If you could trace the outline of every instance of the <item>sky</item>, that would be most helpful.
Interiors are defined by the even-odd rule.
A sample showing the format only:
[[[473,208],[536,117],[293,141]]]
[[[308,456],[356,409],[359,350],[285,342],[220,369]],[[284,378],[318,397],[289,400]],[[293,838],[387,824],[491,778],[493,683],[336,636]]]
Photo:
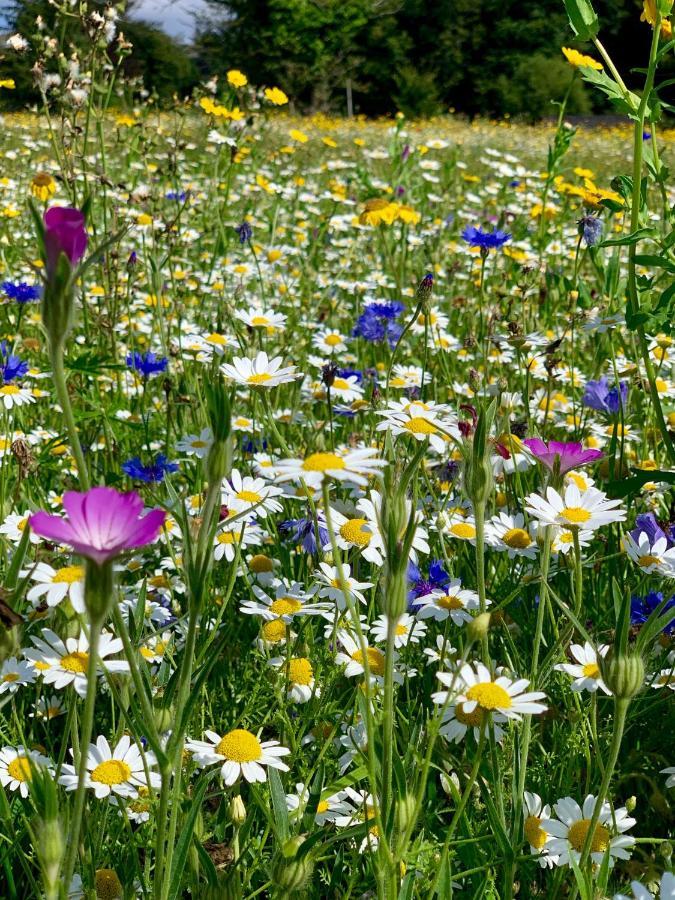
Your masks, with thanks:
[[[134,6],[132,17],[150,22],[160,27],[172,36],[188,41],[192,37],[194,30],[194,13],[205,12],[207,7],[205,0],[139,0]]]

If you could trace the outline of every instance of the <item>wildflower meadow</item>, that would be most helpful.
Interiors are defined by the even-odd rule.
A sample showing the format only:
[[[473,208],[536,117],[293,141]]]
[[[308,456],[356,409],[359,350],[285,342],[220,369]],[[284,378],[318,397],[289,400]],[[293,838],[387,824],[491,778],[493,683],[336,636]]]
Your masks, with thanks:
[[[675,612],[675,131],[659,64],[675,51],[669,17],[673,0],[646,0],[634,23],[652,38],[634,91],[614,64],[590,0],[565,0],[570,38],[561,51],[570,79],[608,97],[615,116],[597,127],[570,124],[563,100],[550,122],[534,126],[451,116],[426,119],[299,116],[282,84],[259,84],[238,68],[164,109],[133,91],[120,70],[128,46],[111,5],[54,4],[59,18],[79,17],[90,39],[79,56],[60,44],[59,28],[10,36],[7,52],[43,54],[33,73],[42,99],[36,109],[2,115],[0,150],[0,897],[15,900],[254,898],[530,898],[673,900]],[[15,85],[10,78],[0,81],[0,107]]]

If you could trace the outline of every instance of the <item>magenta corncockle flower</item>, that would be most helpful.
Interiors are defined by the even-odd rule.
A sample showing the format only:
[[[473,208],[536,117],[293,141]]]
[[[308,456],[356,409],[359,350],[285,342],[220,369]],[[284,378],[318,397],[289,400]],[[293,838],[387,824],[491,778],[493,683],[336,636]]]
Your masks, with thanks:
[[[78,264],[84,255],[88,240],[84,215],[80,210],[70,207],[52,207],[45,212],[43,217],[45,244],[48,272],[53,271],[56,267],[60,253],[64,253],[73,267]]]
[[[581,443],[575,442],[560,442],[551,440],[547,443],[538,438],[530,438],[522,442],[536,458],[551,471],[558,471],[561,475],[571,470],[598,460],[604,456],[603,452],[592,449],[584,449]]]
[[[63,505],[67,514],[66,518],[39,511],[30,517],[30,526],[35,533],[50,540],[70,545],[76,553],[100,565],[120,555],[124,550],[142,546],[155,540],[164,522],[165,512],[155,508],[142,516],[144,503],[138,493],[121,493],[110,487],[95,487],[86,492],[66,492],[63,497]]]

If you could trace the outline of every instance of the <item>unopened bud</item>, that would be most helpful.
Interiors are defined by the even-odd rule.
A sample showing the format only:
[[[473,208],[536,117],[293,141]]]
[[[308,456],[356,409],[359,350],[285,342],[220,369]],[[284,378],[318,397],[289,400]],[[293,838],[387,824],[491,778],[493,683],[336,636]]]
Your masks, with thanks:
[[[487,636],[490,627],[491,619],[491,614],[486,612],[478,615],[468,622],[466,627],[468,636],[471,641],[480,641]]]
[[[416,811],[416,797],[412,794],[407,794],[398,800],[396,806],[396,813],[399,832],[404,833],[413,825]]]
[[[174,728],[175,724],[175,712],[172,707],[156,706],[154,712],[154,720],[156,729],[159,734],[166,732]]]
[[[241,827],[246,820],[247,813],[245,805],[240,795],[236,795],[231,799],[229,811],[232,823],[237,827]]]
[[[613,695],[618,699],[630,699],[639,693],[644,684],[645,670],[643,661],[640,655],[636,653],[615,655],[611,649],[608,654],[598,660],[603,680]]]
[[[313,869],[313,863],[309,855],[298,856],[298,851],[304,841],[300,836],[289,839],[282,847],[280,855],[274,864],[272,874],[273,881],[281,891],[281,896],[288,896],[302,891],[310,879]]]
[[[633,813],[637,806],[637,799],[635,795],[632,795],[626,800],[625,807],[628,813]]]

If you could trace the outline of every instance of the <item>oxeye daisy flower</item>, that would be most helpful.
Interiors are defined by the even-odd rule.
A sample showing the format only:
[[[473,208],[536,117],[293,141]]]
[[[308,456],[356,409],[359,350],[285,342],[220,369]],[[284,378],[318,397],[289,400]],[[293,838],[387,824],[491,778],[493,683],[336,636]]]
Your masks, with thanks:
[[[330,388],[332,396],[345,403],[352,403],[360,400],[363,396],[363,389],[359,383],[359,376],[354,374],[348,375],[341,375],[339,369],[337,374],[333,379]]]
[[[335,822],[337,818],[351,815],[353,811],[351,804],[347,801],[347,793],[343,790],[331,795],[322,797],[318,803],[314,821],[319,826]],[[287,808],[292,817],[299,818],[303,815],[309,799],[310,793],[308,788],[302,783],[297,783],[295,793],[286,795]]]
[[[28,796],[32,771],[31,764],[38,769],[50,768],[51,762],[47,757],[35,750],[28,750],[20,745],[16,747],[6,746],[0,750],[0,783],[11,791],[19,791],[20,795],[25,798]]]
[[[71,546],[75,552],[99,565],[120,555],[124,550],[142,546],[155,540],[166,516],[162,510],[155,509],[142,516],[143,502],[137,493],[122,494],[109,487],[96,487],[84,493],[70,491],[63,494],[63,505],[68,516],[67,520],[41,511],[30,516],[30,525],[34,532],[44,538]]]
[[[35,712],[31,714],[40,719],[48,721],[61,715],[65,714],[66,710],[62,699],[55,694],[48,697],[40,697],[35,704],[34,708]]]
[[[331,609],[329,603],[315,603],[312,598],[312,593],[307,591],[303,585],[297,582],[288,582],[282,579],[274,587],[274,597],[271,597],[257,585],[252,585],[251,589],[256,597],[258,602],[251,600],[245,601],[240,608],[241,612],[250,615],[257,615],[268,621],[281,618],[284,622],[289,623],[296,617],[308,615],[322,615]]]
[[[340,574],[338,567],[321,562],[319,566],[316,588],[319,598],[327,598],[337,605],[338,610],[342,611],[348,607],[347,599],[343,590],[343,582],[346,586],[348,594],[353,598],[357,598],[361,603],[367,603],[366,599],[362,591],[373,586],[372,582],[359,582],[351,576],[351,566],[343,562]]]
[[[284,330],[287,317],[285,314],[272,311],[264,311],[254,307],[250,307],[247,311],[241,310],[234,313],[236,318],[250,328],[263,328],[271,332]]]
[[[569,528],[554,528],[551,546],[551,550],[554,555],[561,554],[565,555],[574,549],[574,532]],[[593,539],[593,532],[588,530],[577,529],[579,545],[581,549],[589,546]],[[543,531],[544,525],[539,522],[540,530]]]
[[[423,638],[427,631],[426,624],[417,620],[406,612],[396,620],[394,646],[399,649],[410,644],[417,644]],[[380,615],[373,624],[370,632],[374,643],[381,643],[387,640],[388,620],[387,615]]]
[[[378,565],[382,565],[383,559],[379,550],[370,546],[373,534],[366,518],[358,516],[349,517],[331,506],[330,513],[331,521],[334,529],[336,542],[340,549],[348,551],[354,549],[359,550],[362,556],[367,560]],[[323,549],[328,552],[332,546],[328,539]]]
[[[338,665],[345,665],[344,675],[349,678],[365,675],[364,660],[364,652],[358,638],[351,632],[341,629],[337,634],[337,640],[343,649],[336,654],[335,660]],[[382,684],[385,672],[385,653],[378,648],[366,644],[365,650],[371,683]],[[394,680],[400,683],[402,679],[399,673],[395,671]],[[398,654],[394,652],[394,661],[398,660]]]
[[[408,435],[413,437],[418,441],[428,441],[430,445],[436,452],[441,454],[445,453],[451,440],[447,433],[452,434],[456,439],[460,440],[460,433],[455,422],[448,417],[446,408],[419,402],[398,405],[379,411],[378,414],[386,418],[376,426],[378,431],[389,431],[395,435]]]
[[[289,771],[288,766],[282,762],[281,757],[288,755],[290,750],[282,746],[275,740],[261,742],[256,735],[245,729],[237,728],[227,733],[222,737],[215,732],[209,730],[205,732],[208,741],[187,741],[185,746],[188,751],[192,753],[196,763],[201,766],[208,766],[222,763],[221,776],[226,786],[232,786],[241,776],[250,783],[263,782],[267,780],[264,766],[269,766],[280,771]]]
[[[11,514],[6,517],[0,527],[0,535],[3,535],[14,544],[18,544],[21,540],[25,529],[29,524],[32,513],[28,510],[21,514]],[[40,535],[31,530],[29,540],[31,544],[38,544],[40,541]]]
[[[641,531],[635,538],[630,532],[625,534],[623,540],[624,548],[629,558],[646,574],[658,574],[668,578],[675,578],[675,547],[668,547],[669,541],[665,536],[658,538],[652,542],[648,534]]]
[[[474,516],[463,513],[454,512],[446,516],[443,515],[439,516],[439,523],[442,529],[443,533],[452,538],[470,543],[473,546],[475,546],[476,536],[476,529]]]
[[[564,866],[569,865],[571,857],[578,864],[591,825],[591,821],[597,798],[589,794],[584,801],[582,809],[572,797],[563,798],[554,804],[556,818],[543,819],[542,828],[552,837],[547,846],[548,852],[557,857],[557,865]],[[636,824],[636,820],[629,817],[626,808],[612,808],[606,800],[602,805],[599,817],[591,838],[591,859],[596,865],[601,865],[606,853],[609,852],[609,865],[613,865],[616,859],[626,860],[630,858],[629,850],[635,843],[635,839],[624,833]]]
[[[479,608],[480,604],[478,595],[474,590],[462,588],[460,579],[453,579],[442,590],[438,589],[415,600],[414,605],[417,617],[421,619],[433,618],[436,622],[441,622],[450,617],[455,625],[461,626],[472,619],[471,613]],[[488,599],[487,604],[491,604]]]
[[[265,351],[260,351],[254,360],[244,357],[234,357],[231,364],[225,364],[221,367],[222,373],[239,384],[260,388],[272,388],[284,383],[293,382],[298,376],[296,366],[282,367],[282,357],[275,357],[270,359]]]
[[[531,531],[524,527],[524,517],[520,512],[514,516],[503,512],[489,520],[485,527],[485,536],[487,544],[493,549],[498,551],[507,552],[510,560],[519,557],[530,559],[536,558],[538,548]]]
[[[42,675],[45,684],[52,685],[59,691],[71,685],[82,698],[86,695],[87,679],[87,671],[89,663],[89,642],[85,634],[81,633],[79,637],[71,637],[61,640],[51,629],[43,629],[41,637],[32,636],[31,640],[35,646],[24,650],[24,655],[38,673]],[[122,641],[107,632],[102,632],[98,650],[99,670],[105,669],[110,673],[124,673],[129,671],[129,664],[123,660],[107,660],[106,657],[121,652],[123,648]]]
[[[263,535],[259,525],[253,521],[247,522],[241,519],[237,519],[229,523],[225,520],[224,526],[216,535],[214,539],[214,559],[219,561],[225,558],[227,562],[233,562],[238,547],[241,550],[248,547],[260,545]]]
[[[564,672],[573,678],[571,687],[573,691],[578,692],[584,690],[595,692],[598,688],[608,695],[612,694],[602,680],[598,663],[598,656],[604,657],[609,649],[609,645],[600,645],[596,651],[588,641],[584,645],[574,644],[570,645],[570,652],[576,662],[572,664],[563,663],[555,666],[556,670]]]
[[[238,469],[233,469],[228,478],[223,482],[222,491],[222,502],[230,509],[238,513],[250,510],[258,516],[265,517],[271,512],[278,512],[282,511],[282,505],[276,498],[282,494],[281,489],[269,484],[262,478],[254,478],[250,476],[242,476]]]
[[[312,343],[315,348],[321,352],[330,354],[337,353],[344,353],[347,349],[346,338],[339,331],[327,329],[322,329],[315,334],[312,338]]]
[[[352,450],[338,448],[336,452],[321,452],[311,453],[303,459],[283,459],[277,465],[277,478],[280,482],[292,480],[305,483],[308,487],[318,490],[325,479],[352,482],[361,486],[366,486],[369,478],[378,473],[386,464],[383,459],[378,458],[376,449],[366,448]]]
[[[491,724],[495,740],[501,743],[504,733],[501,726],[508,720],[502,713],[492,712],[491,718],[486,710],[478,706],[471,710],[467,710],[465,702],[456,699],[453,703],[451,698],[456,695],[462,683],[459,677],[450,673],[437,673],[437,678],[451,690],[434,692],[431,700],[439,706],[446,706],[439,732],[449,743],[458,743],[464,739],[468,730],[472,729],[473,736],[476,741],[480,740],[481,732]]]
[[[488,669],[481,663],[476,663],[474,667],[465,663],[460,670],[460,689],[457,700],[463,704],[463,710],[467,715],[477,709],[492,713],[497,712],[511,719],[520,720],[523,714],[539,714],[546,711],[546,705],[540,702],[546,696],[542,691],[523,692],[530,682],[526,679],[520,679],[514,682],[504,675],[493,677]],[[452,676],[445,673],[438,673],[437,677],[445,684],[449,684]]]
[[[659,884],[659,892],[656,896],[657,900],[675,900],[675,874],[667,871],[662,874]],[[634,880],[631,883],[631,897],[623,894],[615,894],[612,900],[654,900],[655,895],[638,881]]]
[[[202,429],[199,435],[191,434],[187,435],[179,440],[175,446],[176,451],[201,459],[205,458],[212,444],[213,437],[210,427]]]
[[[547,867],[552,868],[557,862],[557,857],[549,855],[547,845],[552,837],[542,828],[542,821],[550,818],[551,810],[549,805],[543,805],[540,795],[525,791],[523,796],[524,836],[530,846],[530,853],[539,857],[539,865],[543,868]]]
[[[3,662],[0,668],[0,696],[4,693],[15,693],[19,688],[35,682],[35,670],[28,662],[20,661],[14,657],[10,657]]]
[[[594,531],[608,524],[625,520],[626,512],[621,506],[621,499],[609,500],[603,492],[592,487],[581,493],[575,484],[569,484],[565,490],[564,495],[559,494],[554,488],[548,486],[545,499],[537,494],[531,494],[526,497],[526,512],[546,525],[557,525],[566,528],[582,528],[588,531]]]
[[[27,598],[35,607],[42,602],[46,602],[48,607],[55,607],[65,599],[69,599],[75,612],[83,615],[85,611],[84,598],[84,567],[79,565],[65,566],[59,569],[55,569],[46,563],[38,562],[29,575],[36,584],[30,588],[27,594]]]
[[[13,408],[31,404],[35,402],[35,398],[31,389],[27,388],[22,388],[12,383],[5,383],[0,388],[0,401],[6,410],[12,410]]]
[[[672,691],[675,691],[675,666],[671,666],[670,668],[663,668],[660,672],[655,674],[648,683],[652,688],[656,689],[667,688]]]
[[[453,647],[443,634],[436,635],[436,649],[427,647],[422,651],[427,658],[426,665],[440,665],[449,668],[453,666],[457,652],[457,648]]]
[[[320,696],[320,691],[315,685],[314,669],[310,660],[306,657],[292,657],[288,660],[284,657],[274,657],[267,662],[272,667],[282,670],[288,685],[287,698],[296,703],[306,703],[314,696]]]
[[[151,770],[157,761],[151,752],[142,753],[138,745],[132,743],[131,738],[124,734],[113,750],[104,736],[99,736],[95,744],[91,743],[86,754],[85,769],[85,786],[92,789],[97,799],[102,799],[113,794],[126,798],[136,798],[140,788],[147,788],[146,767],[149,772],[150,786],[157,789],[161,783],[159,774]],[[59,783],[67,790],[76,790],[78,779],[78,772],[75,767],[67,764],[62,767]]]

